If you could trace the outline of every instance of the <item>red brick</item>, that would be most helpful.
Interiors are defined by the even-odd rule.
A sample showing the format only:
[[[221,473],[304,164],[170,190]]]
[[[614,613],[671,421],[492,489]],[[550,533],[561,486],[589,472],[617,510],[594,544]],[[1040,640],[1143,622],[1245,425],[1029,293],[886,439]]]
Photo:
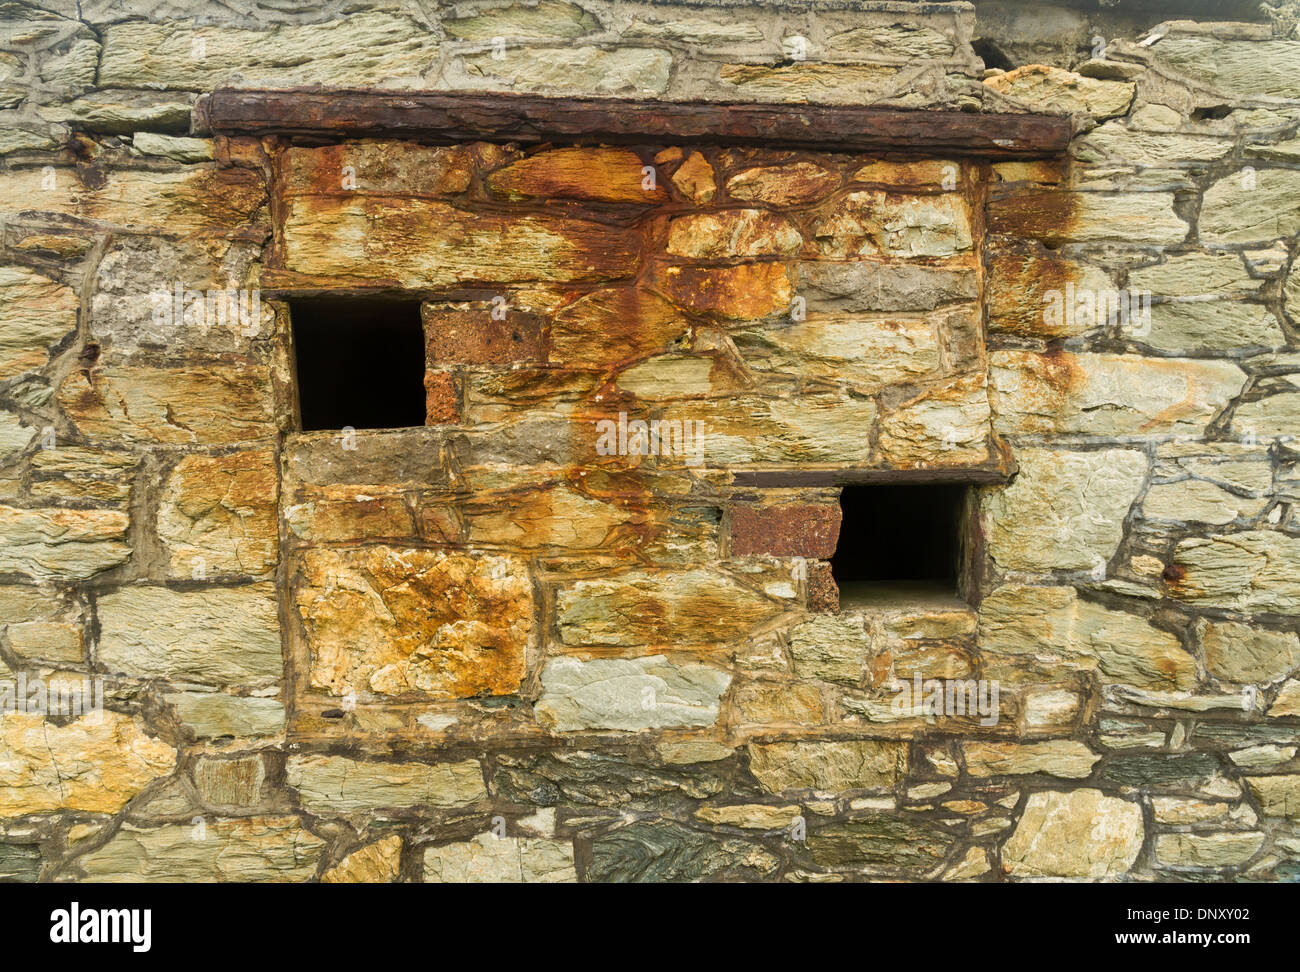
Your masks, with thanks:
[[[731,555],[763,554],[785,557],[828,558],[834,554],[841,521],[841,512],[838,505],[821,504],[817,505],[749,506],[735,506],[731,514]]]
[[[426,425],[430,425],[456,422],[459,418],[459,398],[455,380],[451,372],[430,370],[426,372],[424,383],[426,390]]]
[[[540,363],[545,360],[542,321],[538,316],[521,312],[508,312],[503,320],[494,320],[490,309],[452,310],[425,308],[423,315],[427,364],[431,367],[450,364],[482,365],[527,362]]]
[[[823,561],[808,562],[807,587],[807,610],[814,613],[838,613],[840,609],[839,588],[832,575],[831,563]]]

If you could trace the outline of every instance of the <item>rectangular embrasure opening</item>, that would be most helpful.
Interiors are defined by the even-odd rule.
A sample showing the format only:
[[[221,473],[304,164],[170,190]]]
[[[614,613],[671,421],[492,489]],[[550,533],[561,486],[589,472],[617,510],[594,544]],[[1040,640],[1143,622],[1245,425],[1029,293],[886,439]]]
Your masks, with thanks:
[[[348,298],[293,299],[289,301],[301,430],[386,429],[425,425],[424,344],[419,302]]]
[[[851,607],[865,600],[876,600],[884,590],[896,589],[916,595],[930,594],[954,596],[958,595],[968,485],[924,485],[845,485],[840,496],[842,520],[831,573],[839,588],[841,607]]]

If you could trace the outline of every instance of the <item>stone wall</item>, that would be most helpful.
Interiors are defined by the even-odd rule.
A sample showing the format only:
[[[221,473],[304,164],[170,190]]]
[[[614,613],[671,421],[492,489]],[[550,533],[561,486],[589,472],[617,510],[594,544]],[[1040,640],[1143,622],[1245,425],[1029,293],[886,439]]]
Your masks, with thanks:
[[[0,37],[0,663],[11,686],[102,685],[103,711],[82,715],[0,710],[0,879],[386,881],[1293,879],[1299,858],[1300,528],[1293,505],[1300,406],[1291,267],[1300,225],[1296,20],[1280,7],[1268,22],[1145,25],[1096,47],[1084,16],[1062,7],[1060,34],[1035,40],[1038,64],[986,71],[975,49],[1013,56],[968,4],[323,3],[289,15],[274,4],[7,4]],[[217,137],[190,122],[196,97],[220,84],[418,88],[860,104],[1068,114],[1077,133],[1067,158],[997,163],[899,152],[881,157],[662,143],[616,148]],[[291,305],[299,294],[403,294],[422,303],[427,425],[398,431],[298,431]],[[840,601],[827,562],[840,537],[835,472],[971,479],[960,598],[895,591]],[[704,423],[701,453],[600,448],[602,427],[625,418]],[[906,694],[934,682],[998,688],[996,719]],[[242,290],[265,297],[222,322],[175,310],[187,293]],[[774,468],[813,476],[763,485],[752,474]]]

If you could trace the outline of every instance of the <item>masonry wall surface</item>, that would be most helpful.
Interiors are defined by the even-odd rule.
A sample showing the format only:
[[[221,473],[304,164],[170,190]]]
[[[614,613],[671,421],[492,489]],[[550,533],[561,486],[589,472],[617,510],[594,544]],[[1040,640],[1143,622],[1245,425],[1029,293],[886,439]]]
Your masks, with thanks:
[[[703,880],[1293,880],[1300,857],[1300,529],[1294,504],[1300,407],[1292,267],[1300,225],[1300,40],[1284,11],[1267,23],[1134,23],[1133,37],[1096,43],[1084,14],[1033,48],[1036,64],[987,71],[975,49],[1015,56],[1018,31],[966,4],[321,4],[302,12],[176,4],[9,4],[0,30],[0,663],[11,686],[101,682],[105,712],[74,717],[0,710],[0,877],[19,880],[558,881]],[[227,86],[346,86],[861,104],[1069,115],[1077,131],[1067,158],[1016,163],[928,157],[904,146],[884,157],[654,143],[616,148],[216,137],[190,124],[197,95]],[[396,431],[297,431],[291,304],[298,294],[400,293],[422,303],[427,425]],[[982,473],[969,502],[962,598],[894,589],[841,604],[827,565],[839,529],[838,486],[752,486],[755,470]],[[601,420],[702,421],[701,453],[600,449]],[[920,680],[997,686],[998,714],[934,712],[906,694]],[[189,292],[260,294],[223,323],[183,312]],[[1112,296],[1133,314],[1098,310]]]

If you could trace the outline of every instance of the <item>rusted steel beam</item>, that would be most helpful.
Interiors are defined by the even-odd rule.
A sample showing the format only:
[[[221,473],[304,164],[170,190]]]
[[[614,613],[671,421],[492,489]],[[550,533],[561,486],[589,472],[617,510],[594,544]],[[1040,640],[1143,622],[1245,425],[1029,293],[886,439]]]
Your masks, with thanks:
[[[273,134],[334,137],[393,137],[432,141],[488,140],[521,142],[684,143],[745,144],[830,151],[916,153],[1001,159],[1048,157],[1064,153],[1071,135],[1070,121],[1060,116],[895,109],[867,106],[656,101],[600,98],[561,98],[504,93],[499,94],[326,90],[319,89],[273,90],[218,89],[199,101],[197,125],[219,134]]]

